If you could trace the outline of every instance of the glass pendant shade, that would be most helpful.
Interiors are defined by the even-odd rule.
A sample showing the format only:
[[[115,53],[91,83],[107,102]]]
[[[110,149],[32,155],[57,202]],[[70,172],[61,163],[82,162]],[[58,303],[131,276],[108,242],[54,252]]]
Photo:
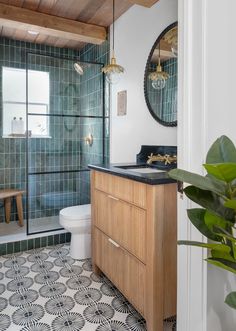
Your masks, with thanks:
[[[114,53],[114,43],[115,45],[114,39],[115,41],[114,34],[115,29],[114,31],[115,25],[114,27],[115,15],[115,0],[113,0],[113,29],[112,48],[112,57],[110,63],[102,68],[102,72],[104,73],[106,77],[106,81],[110,84],[117,84],[120,79],[122,73],[124,73],[124,68],[116,63],[116,59]]]
[[[160,77],[157,79],[152,81],[152,87],[155,89],[160,90],[164,88],[166,84],[166,80],[162,77]]]
[[[114,85],[118,83],[120,80],[120,74],[114,73],[107,73],[106,76],[106,81],[110,84]]]
[[[159,44],[159,55],[158,64],[155,72],[151,72],[148,77],[152,82],[152,87],[155,89],[159,90],[163,89],[166,85],[166,81],[169,77],[169,74],[163,71],[162,72],[162,68],[160,58],[160,42]]]
[[[106,65],[102,70],[106,76],[106,79],[109,84],[117,84],[120,79],[121,74],[124,72],[124,68],[116,63],[116,59],[114,55],[113,56],[109,65]]]
[[[149,74],[149,78],[152,82],[152,87],[155,89],[160,90],[164,88],[166,84],[166,80],[169,78],[169,74],[163,71],[161,65],[159,64],[156,71]]]

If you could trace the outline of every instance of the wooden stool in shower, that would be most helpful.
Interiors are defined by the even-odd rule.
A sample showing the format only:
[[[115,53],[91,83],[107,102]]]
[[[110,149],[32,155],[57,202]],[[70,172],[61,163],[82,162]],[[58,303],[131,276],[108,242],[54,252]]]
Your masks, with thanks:
[[[0,190],[0,199],[4,199],[5,217],[6,223],[8,223],[10,222],[11,210],[11,204],[12,198],[16,197],[16,201],[17,211],[19,221],[19,225],[22,226],[24,225],[23,216],[22,197],[22,196],[24,193],[24,191],[23,190],[11,189],[4,189]]]

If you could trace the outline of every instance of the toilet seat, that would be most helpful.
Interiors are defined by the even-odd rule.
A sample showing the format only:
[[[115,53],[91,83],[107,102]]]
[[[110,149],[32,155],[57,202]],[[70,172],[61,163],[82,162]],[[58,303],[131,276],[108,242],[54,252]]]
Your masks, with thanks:
[[[90,220],[91,218],[91,205],[89,204],[85,205],[83,205],[73,206],[65,208],[60,211],[60,219],[63,220],[71,221]]]

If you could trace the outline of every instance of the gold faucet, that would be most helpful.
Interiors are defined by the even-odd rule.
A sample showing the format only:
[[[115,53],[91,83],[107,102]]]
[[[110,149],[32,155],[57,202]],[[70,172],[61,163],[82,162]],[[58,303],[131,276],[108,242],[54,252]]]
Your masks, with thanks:
[[[177,163],[177,156],[175,155],[171,156],[167,154],[163,155],[157,154],[159,155],[153,155],[153,153],[149,156],[148,157],[147,164],[151,165],[152,163],[152,162],[156,161],[165,162],[165,166],[166,165],[173,163]]]

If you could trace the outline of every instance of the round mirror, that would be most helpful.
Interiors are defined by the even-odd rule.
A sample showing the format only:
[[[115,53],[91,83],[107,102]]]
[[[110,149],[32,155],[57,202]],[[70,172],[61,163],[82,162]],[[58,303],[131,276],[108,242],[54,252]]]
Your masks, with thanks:
[[[177,126],[177,72],[178,50],[178,31],[177,22],[167,27],[158,38],[152,48],[147,61],[144,80],[144,90],[146,103],[151,114],[159,123],[165,126]]]

